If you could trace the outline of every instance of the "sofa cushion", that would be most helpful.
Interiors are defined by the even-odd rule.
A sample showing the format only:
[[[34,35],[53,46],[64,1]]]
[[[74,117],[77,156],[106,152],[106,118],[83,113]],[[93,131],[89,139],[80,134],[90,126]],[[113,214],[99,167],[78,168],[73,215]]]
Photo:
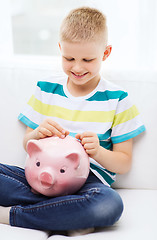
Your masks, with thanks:
[[[157,217],[157,190],[132,190],[122,189],[118,191],[122,198],[124,203],[124,211],[122,216],[118,222],[114,226],[101,229],[89,234],[83,235],[77,235],[73,237],[66,237],[66,239],[64,235],[53,235],[47,239],[50,240],[68,239],[72,240],[74,239],[81,240],[97,240],[95,239],[102,240],[106,239],[109,240],[118,240],[116,239],[125,240],[135,240],[139,239],[146,240],[150,239],[151,240],[156,240],[157,238],[156,215]]]
[[[157,180],[156,176],[157,162],[157,151],[153,150],[156,148],[156,143],[157,129],[156,127],[157,115],[156,111],[157,107],[157,97],[156,93],[157,87],[157,72],[145,71],[125,71],[121,72],[115,71],[109,72],[103,72],[104,76],[110,81],[112,81],[127,90],[132,101],[137,106],[142,118],[147,131],[138,136],[134,139],[133,158],[133,162],[131,171],[126,174],[117,176],[117,182],[112,186],[120,188],[144,188],[157,189]]]
[[[157,180],[156,176],[157,162],[156,139],[157,134],[156,121],[157,98],[156,94],[157,84],[156,80],[157,76],[157,72],[134,72],[130,71],[124,72],[107,71],[103,72],[107,79],[123,87],[129,92],[132,99],[136,104],[140,111],[146,127],[146,132],[134,140],[133,165],[131,171],[124,175],[118,175],[114,187],[119,188],[127,188],[118,190],[124,201],[125,210],[119,222],[112,227],[103,229],[100,231],[83,236],[77,236],[75,239],[99,239],[118,240],[116,239],[127,240],[137,239],[148,240],[157,240],[156,218],[157,214],[157,190],[144,190],[145,189],[157,189]],[[23,58],[18,58],[8,61],[0,61],[0,80],[1,88],[0,101],[1,117],[0,121],[1,125],[1,137],[0,141],[1,149],[1,162],[20,166],[24,166],[26,154],[22,145],[22,141],[25,128],[17,119],[18,114],[34,90],[36,82],[50,75],[53,70],[59,70],[57,60],[46,62],[45,59],[36,59],[32,60]],[[7,226],[0,223],[0,239],[8,240],[13,239],[20,240],[29,239],[47,239],[48,235],[44,232]],[[52,235],[48,240],[68,238],[62,235]],[[140,188],[143,190],[137,190]],[[74,237],[69,238],[74,239]]]
[[[35,239],[38,240],[46,240],[48,237],[48,233],[42,231],[27,229],[16,227],[12,227],[4,224],[0,224],[0,239],[5,240],[31,240]]]
[[[24,166],[26,155],[22,145],[22,141],[25,129],[25,127],[16,119],[19,113],[33,92],[37,81],[49,76],[54,69],[59,71],[58,62],[54,61],[47,62],[36,59],[32,63],[29,59],[19,58],[10,62],[0,62],[1,96],[0,94],[1,121],[1,136],[3,136],[1,140],[1,161],[5,163],[18,165],[20,166]],[[136,104],[140,112],[146,127],[146,132],[135,138],[134,142],[133,161],[133,165],[131,171],[126,174],[117,176],[117,182],[112,186],[118,188],[142,188],[157,189],[156,171],[157,167],[157,151],[153,151],[156,147],[155,143],[157,134],[156,121],[157,97],[156,93],[157,85],[157,72],[143,72],[135,71],[137,72],[130,71],[122,72],[106,71],[101,73],[110,81],[112,81],[126,89],[129,93],[133,102]]]

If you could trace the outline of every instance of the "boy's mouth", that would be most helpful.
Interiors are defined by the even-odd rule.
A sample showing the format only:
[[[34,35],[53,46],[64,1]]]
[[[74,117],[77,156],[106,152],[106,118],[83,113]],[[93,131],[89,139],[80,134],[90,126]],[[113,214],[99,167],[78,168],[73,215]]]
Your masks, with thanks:
[[[79,79],[80,78],[81,78],[87,75],[89,73],[87,72],[83,74],[77,74],[73,72],[71,72],[74,77]]]

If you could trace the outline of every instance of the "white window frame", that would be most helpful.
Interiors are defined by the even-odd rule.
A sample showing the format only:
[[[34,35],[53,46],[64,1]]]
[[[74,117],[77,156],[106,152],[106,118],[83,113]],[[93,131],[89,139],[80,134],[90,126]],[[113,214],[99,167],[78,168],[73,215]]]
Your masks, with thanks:
[[[4,2],[0,4],[0,58],[5,57],[5,58],[13,56],[13,46],[12,29],[11,22],[10,1],[8,0],[3,1],[4,0],[0,0]]]
[[[138,52],[137,57],[138,59],[133,59],[136,68],[136,60],[137,62],[137,70],[139,67],[142,71],[144,69],[153,70],[157,70],[157,49],[156,45],[157,37],[157,31],[156,27],[157,17],[156,15],[157,11],[157,5],[155,0],[139,0],[139,4],[141,4],[143,13],[145,13],[141,16],[141,25],[139,25],[144,27],[143,28],[139,28],[139,32],[136,34],[141,37],[139,37],[139,43],[137,47],[135,43],[136,48],[132,50]],[[2,64],[5,60],[10,61],[14,61],[21,59],[26,61],[31,64],[36,60],[39,62],[44,62],[51,63],[56,70],[56,64],[60,58],[59,56],[46,56],[20,55],[14,54],[13,45],[12,27],[11,18],[11,5],[10,0],[0,0],[0,60]],[[112,61],[112,55],[108,63],[108,59],[104,65],[108,68],[112,68],[110,69],[116,68],[116,61],[112,64],[110,60]],[[134,68],[134,66],[130,66],[130,69]],[[153,14],[150,16],[150,12]]]
[[[0,0],[0,63],[1,67],[5,67],[9,65],[12,67],[18,63],[18,67],[23,66],[23,64],[27,65],[28,67],[38,65],[40,65],[42,70],[43,69],[52,66],[52,71],[54,70],[58,70],[58,72],[61,68],[61,60],[60,56],[36,56],[30,55],[14,54],[13,45],[12,25],[11,18],[11,9],[10,0]]]

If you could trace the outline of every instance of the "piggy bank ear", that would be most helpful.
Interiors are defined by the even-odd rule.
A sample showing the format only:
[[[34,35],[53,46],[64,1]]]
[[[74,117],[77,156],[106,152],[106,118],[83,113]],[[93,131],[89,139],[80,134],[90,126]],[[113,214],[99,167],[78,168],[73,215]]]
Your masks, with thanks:
[[[41,150],[41,149],[38,143],[37,142],[39,141],[35,140],[30,140],[27,144],[27,152],[31,158],[32,154],[33,154],[37,152],[40,152]]]
[[[67,155],[66,158],[66,159],[70,160],[71,163],[69,164],[72,164],[76,170],[79,166],[80,164],[80,159],[79,154],[75,153],[71,153]]]

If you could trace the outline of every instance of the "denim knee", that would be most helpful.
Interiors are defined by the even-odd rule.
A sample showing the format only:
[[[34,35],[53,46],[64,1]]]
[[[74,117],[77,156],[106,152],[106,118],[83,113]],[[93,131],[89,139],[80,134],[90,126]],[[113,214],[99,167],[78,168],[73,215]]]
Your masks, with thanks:
[[[95,206],[95,209],[94,206],[92,210],[98,227],[112,226],[113,225],[118,221],[122,214],[123,210],[123,202],[120,196],[116,191],[111,188],[106,187],[100,190],[100,195],[99,200]]]
[[[109,224],[110,226],[117,222],[120,218],[122,214],[124,207],[122,199],[118,193],[114,190],[112,188],[112,192],[111,196],[112,194],[111,203],[111,208],[110,212],[111,216]]]

